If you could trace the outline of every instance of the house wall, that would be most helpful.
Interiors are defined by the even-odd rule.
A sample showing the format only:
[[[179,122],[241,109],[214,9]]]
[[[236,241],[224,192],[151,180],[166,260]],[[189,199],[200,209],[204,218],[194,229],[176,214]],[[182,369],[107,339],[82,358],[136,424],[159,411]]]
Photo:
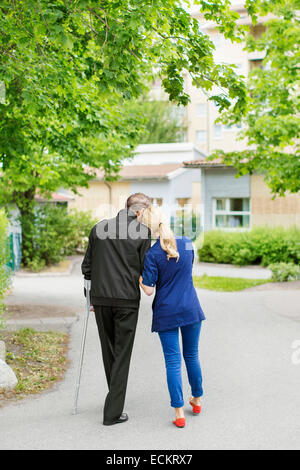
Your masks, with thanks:
[[[91,210],[94,217],[99,219],[115,215],[117,211],[124,207],[126,199],[132,194],[138,192],[142,192],[146,194],[151,198],[162,198],[166,211],[168,214],[175,210],[176,198],[187,198],[192,200],[193,207],[200,203],[200,190],[201,170],[195,170],[184,170],[169,180],[137,180],[130,182],[117,181],[109,183],[112,189],[111,192],[113,209],[110,213],[109,202],[109,188],[101,181],[91,181],[88,188],[81,188],[79,191],[80,195],[74,195],[74,200],[69,202],[69,208],[76,208],[80,210]]]
[[[246,175],[239,178],[235,178],[236,170],[229,168],[215,168],[213,169],[203,169],[202,171],[201,198],[203,205],[204,203],[202,216],[204,221],[204,230],[207,231],[213,229],[213,198],[249,198],[251,190],[250,186],[250,176]]]
[[[156,181],[158,180],[146,181],[135,181],[131,183],[131,193],[139,192],[143,192],[152,198],[162,198],[165,211],[170,215],[175,209],[176,203],[176,199],[181,198],[186,198],[191,199],[194,206],[197,204],[200,198],[200,189],[201,171],[196,169],[197,170],[186,170],[182,173],[177,173],[179,175],[169,180]]]
[[[126,199],[128,198],[131,192],[130,182],[110,182],[111,190],[112,207],[109,206],[110,198],[110,192],[108,187],[101,181],[91,181],[88,188],[80,188],[79,195],[74,195],[74,200],[69,203],[69,208],[74,208],[86,211],[91,210],[94,217],[98,218],[100,220],[106,217],[114,216],[125,204]]]
[[[300,193],[296,194],[291,194],[284,197],[276,197],[273,201],[271,192],[267,185],[265,184],[263,175],[251,175],[251,195],[252,217],[252,225],[284,226],[285,228],[295,225],[300,227]]]
[[[171,180],[171,196],[174,204],[178,198],[186,198],[193,199],[193,183],[200,183],[201,179],[201,172],[197,169],[193,169],[189,170],[186,170]]]
[[[140,181],[132,181],[130,184],[130,192],[133,194],[138,192],[142,192],[151,198],[162,198],[165,205],[171,203],[170,185],[170,180],[149,180],[145,181],[144,179]]]
[[[194,208],[195,208],[200,206],[202,202],[201,197],[201,182],[193,182],[192,185],[192,203]]]

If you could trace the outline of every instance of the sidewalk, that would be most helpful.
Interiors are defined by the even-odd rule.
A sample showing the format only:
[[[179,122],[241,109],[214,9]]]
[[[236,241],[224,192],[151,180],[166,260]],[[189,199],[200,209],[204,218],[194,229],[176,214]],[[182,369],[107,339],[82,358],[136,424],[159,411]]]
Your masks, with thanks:
[[[269,269],[258,266],[242,266],[242,267],[225,264],[203,263],[195,262],[194,267],[194,275],[201,276],[205,274],[209,276],[231,277],[234,278],[259,279],[264,279],[268,280],[272,277],[272,273]]]
[[[297,328],[299,320],[297,314],[300,297],[300,291],[284,292],[222,293],[200,291],[200,300],[207,317],[201,334],[200,353],[203,371],[205,392],[203,414],[196,418],[191,414],[190,406],[186,405],[187,427],[180,431],[172,424],[173,412],[169,405],[169,401],[163,356],[157,334],[151,334],[151,298],[143,296],[129,380],[125,411],[130,415],[130,422],[119,426],[103,427],[102,422],[103,405],[107,391],[100,346],[94,315],[90,318],[79,401],[79,414],[72,417],[72,412],[83,322],[83,316],[73,324],[69,355],[70,365],[64,381],[56,386],[49,392],[0,409],[0,450],[59,450],[142,449],[175,449],[179,450],[198,449],[271,449],[299,449],[299,431],[300,409],[299,381],[300,367],[292,363],[292,344],[299,336]],[[184,396],[187,401],[190,393],[186,374],[183,372]],[[284,397],[284,406],[278,406],[278,397]]]

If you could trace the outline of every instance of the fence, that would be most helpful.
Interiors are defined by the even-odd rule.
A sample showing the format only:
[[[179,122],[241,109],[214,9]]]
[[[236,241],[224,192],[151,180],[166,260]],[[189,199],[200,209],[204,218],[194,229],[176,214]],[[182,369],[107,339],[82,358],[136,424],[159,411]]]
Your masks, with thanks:
[[[21,242],[22,240],[21,233],[15,232],[11,232],[8,238],[8,252],[9,256],[7,266],[14,272],[18,271],[20,269],[21,261]]]
[[[182,236],[188,236],[191,240],[195,241],[198,236],[200,235],[201,231],[201,218],[200,214],[195,213],[195,212],[182,210],[178,210],[176,214],[172,216],[170,221],[172,230],[174,231],[175,235]]]

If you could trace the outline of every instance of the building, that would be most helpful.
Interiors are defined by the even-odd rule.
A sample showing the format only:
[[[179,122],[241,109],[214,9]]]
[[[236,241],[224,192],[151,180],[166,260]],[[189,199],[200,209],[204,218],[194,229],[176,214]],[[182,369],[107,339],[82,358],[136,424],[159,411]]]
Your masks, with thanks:
[[[180,115],[183,115],[183,121],[186,128],[185,140],[194,144],[203,152],[209,156],[216,149],[226,151],[242,150],[246,149],[246,142],[237,139],[239,132],[242,128],[241,125],[236,126],[227,126],[216,122],[219,116],[218,109],[213,102],[209,101],[205,93],[193,85],[191,75],[185,74],[185,92],[189,94],[190,98],[190,102],[185,109],[177,108]],[[243,43],[234,43],[224,38],[222,34],[218,32],[214,23],[205,21],[195,6],[191,12],[200,22],[202,31],[209,36],[215,46],[214,57],[216,63],[221,64],[231,64],[235,66],[237,73],[246,77],[253,68],[262,66],[262,61],[265,55],[265,52],[255,52],[249,53],[245,51]],[[265,31],[264,22],[270,15],[266,18],[258,18],[257,24],[253,26],[246,10],[243,5],[236,5],[231,8],[238,12],[240,16],[238,22],[249,26],[252,34],[257,38]],[[167,95],[162,91],[161,83],[158,78],[153,85],[153,88],[150,93],[150,98],[156,100],[164,100],[168,99]],[[220,89],[216,88],[210,92],[210,95],[219,93]]]
[[[300,194],[291,194],[284,197],[278,197],[274,198],[264,180],[264,176],[259,174],[247,175],[237,178],[235,169],[222,164],[220,160],[208,161],[203,158],[197,161],[184,162],[185,168],[196,169],[201,173],[201,194],[200,199],[202,210],[201,218],[204,231],[215,229],[230,230],[248,230],[255,226],[282,226],[286,228],[293,226],[300,226]]]
[[[300,194],[294,194],[274,198],[264,180],[264,176],[259,174],[247,175],[236,178],[236,170],[223,164],[217,160],[209,162],[201,158],[198,162],[186,162],[185,167],[194,169],[198,168],[201,173],[201,193],[202,223],[205,231],[213,229],[234,230],[245,230],[264,225],[289,227],[294,225],[300,227]],[[237,138],[241,127],[229,127],[216,122],[218,111],[214,104],[208,101],[204,93],[193,86],[190,78],[186,76],[186,90],[191,97],[191,101],[187,108],[186,116],[187,130],[187,138],[208,155],[218,149],[225,151],[243,150],[247,148],[246,142]],[[244,49],[244,45],[226,40],[217,30],[213,23],[205,23],[196,10],[193,15],[198,18],[202,26],[203,31],[210,36],[216,48],[214,56],[217,63],[227,63],[234,64],[238,73],[246,77],[253,68],[262,66],[265,53],[261,52],[248,53]],[[264,22],[272,17],[260,18],[254,27],[243,5],[233,7],[240,15],[239,23],[250,26],[251,33],[257,38],[265,31]]]
[[[69,208],[76,208],[82,210],[91,210],[94,216],[99,219],[106,217],[114,216],[124,205],[129,195],[138,192],[142,192],[146,194],[152,199],[153,203],[163,207],[168,216],[171,217],[184,206],[189,205],[196,210],[200,202],[200,193],[201,173],[197,170],[189,170],[183,167],[183,161],[188,160],[196,160],[205,156],[194,144],[184,143],[176,144],[160,144],[142,145],[137,148],[136,155],[131,161],[125,163],[120,172],[120,180],[110,182],[104,181],[104,174],[102,170],[95,170],[96,176],[90,183],[88,188],[81,188],[78,195],[73,194],[73,199],[68,203]]]
[[[208,100],[206,95],[200,90],[192,85],[192,81],[191,77],[187,75],[185,81],[186,92],[190,95],[191,100],[186,110],[187,140],[193,143],[209,156],[215,150],[219,149],[225,151],[244,150],[246,147],[246,142],[237,139],[241,126],[226,126],[216,121],[219,116],[218,110],[214,103]],[[237,73],[246,77],[253,68],[262,66],[262,62],[265,52],[257,52],[249,53],[245,51],[243,43],[233,43],[217,31],[216,25],[210,22],[204,22],[199,13],[195,12],[194,15],[201,23],[203,32],[207,34],[215,45],[214,59],[217,64],[233,64],[236,68]],[[263,23],[267,18],[259,18],[255,26],[252,25],[251,19],[248,15],[243,5],[231,7],[240,14],[240,18],[238,22],[249,26],[252,34],[256,37],[262,34],[265,29]],[[221,90],[215,89],[212,94],[217,93]]]

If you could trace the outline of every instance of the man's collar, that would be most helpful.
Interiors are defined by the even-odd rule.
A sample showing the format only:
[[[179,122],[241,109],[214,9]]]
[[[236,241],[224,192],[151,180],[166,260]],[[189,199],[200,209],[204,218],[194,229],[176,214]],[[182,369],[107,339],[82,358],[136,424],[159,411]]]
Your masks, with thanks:
[[[129,209],[125,209],[127,208],[123,209],[118,213],[118,215],[119,219],[121,217],[126,217],[134,219],[138,217],[137,216],[134,212]]]

